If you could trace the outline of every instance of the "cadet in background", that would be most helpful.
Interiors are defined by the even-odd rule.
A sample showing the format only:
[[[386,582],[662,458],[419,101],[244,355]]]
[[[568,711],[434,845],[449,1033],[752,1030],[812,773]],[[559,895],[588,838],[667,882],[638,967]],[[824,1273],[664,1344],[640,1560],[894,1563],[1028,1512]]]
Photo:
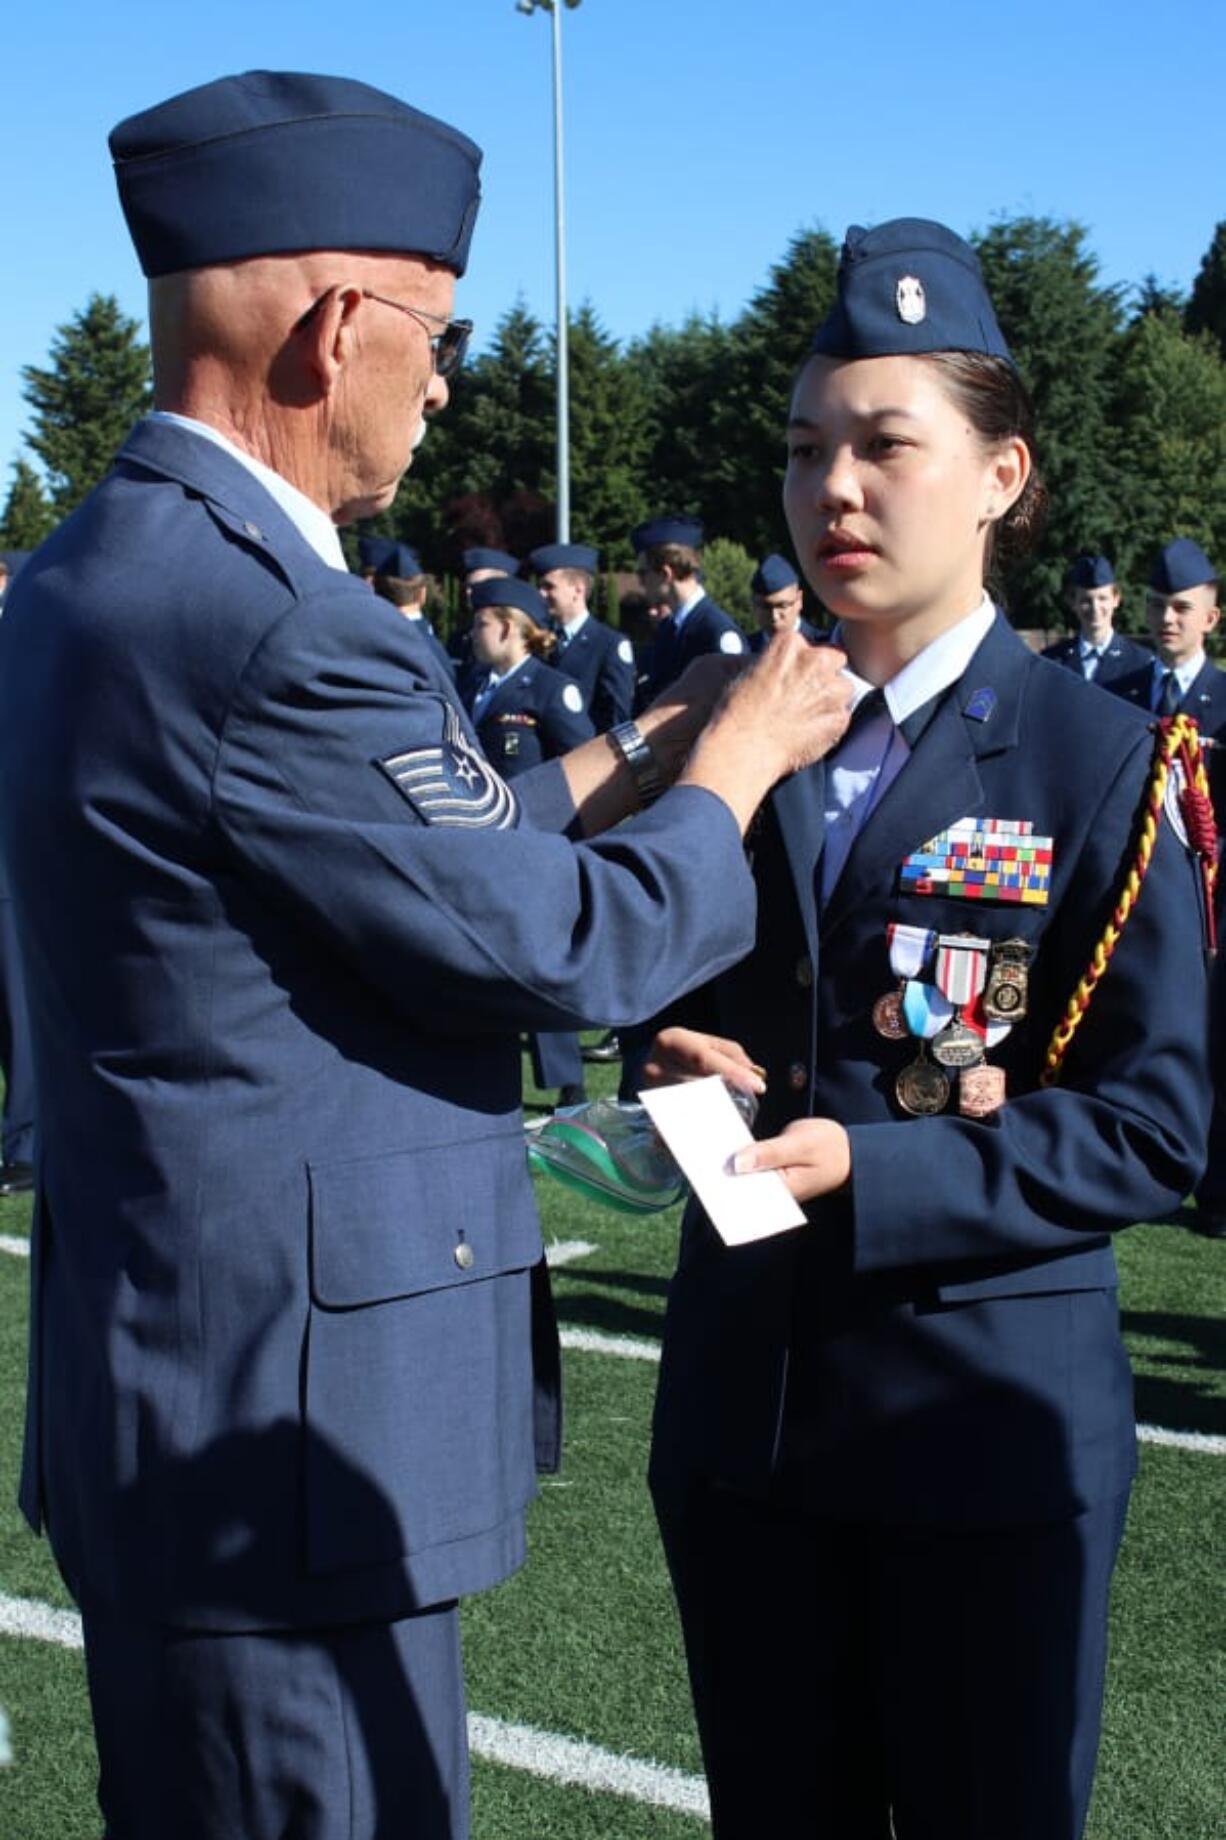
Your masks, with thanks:
[[[1114,621],[1122,599],[1109,558],[1084,552],[1074,560],[1065,577],[1065,602],[1078,627],[1077,634],[1048,646],[1041,655],[1080,674],[1086,681],[1106,686],[1123,676],[1150,664],[1150,655],[1146,648],[1114,629]]]

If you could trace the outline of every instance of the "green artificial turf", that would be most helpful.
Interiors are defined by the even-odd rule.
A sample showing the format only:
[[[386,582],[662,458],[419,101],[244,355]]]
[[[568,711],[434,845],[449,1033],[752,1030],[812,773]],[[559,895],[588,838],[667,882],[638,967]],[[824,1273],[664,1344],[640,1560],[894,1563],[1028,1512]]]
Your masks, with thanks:
[[[546,1479],[529,1518],[530,1559],[524,1571],[463,1609],[470,1702],[477,1713],[589,1741],[610,1751],[695,1773],[700,1769],[676,1622],[643,1480],[655,1365],[568,1349],[566,1463],[560,1478]],[[1112,1649],[1102,1751],[1088,1840],[1222,1840],[1226,1774],[1218,1730],[1226,1671],[1221,1585],[1226,1457],[1145,1445],[1115,1588]],[[1189,1232],[1191,1214],[1173,1223],[1133,1230],[1119,1239],[1124,1321],[1138,1371],[1138,1413],[1143,1422],[1226,1435],[1226,1377],[1221,1325],[1226,1316],[1226,1248]],[[95,1840],[100,1825],[93,1805],[93,1758],[80,1654],[30,1641],[0,1638],[0,1700],[13,1722],[14,1764],[0,1771],[1,1840]],[[594,1251],[554,1273],[561,1326],[658,1339],[677,1230],[676,1214],[635,1219],[599,1209],[557,1186],[540,1185],[545,1240],[586,1240]],[[703,1830],[694,1817],[550,1782],[478,1759],[474,1763],[474,1840],[682,1840]],[[23,1382],[26,1261],[0,1255],[0,1592],[66,1604],[44,1544],[29,1535],[14,1506]],[[24,1232],[29,1203],[0,1202],[0,1234]],[[592,1068],[588,1090],[609,1092],[617,1069]]]

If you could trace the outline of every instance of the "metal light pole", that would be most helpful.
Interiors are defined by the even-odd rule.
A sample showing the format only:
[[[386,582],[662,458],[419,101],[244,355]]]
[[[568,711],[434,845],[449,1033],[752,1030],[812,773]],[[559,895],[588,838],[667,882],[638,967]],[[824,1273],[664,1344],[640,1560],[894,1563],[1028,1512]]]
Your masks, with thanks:
[[[556,409],[557,541],[565,543],[570,541],[569,391],[568,364],[568,328],[565,268],[565,237],[561,7],[556,0],[517,0],[517,10],[526,16],[543,9],[552,15],[555,210],[556,343]],[[564,0],[564,5],[572,11],[581,4],[581,0]]]

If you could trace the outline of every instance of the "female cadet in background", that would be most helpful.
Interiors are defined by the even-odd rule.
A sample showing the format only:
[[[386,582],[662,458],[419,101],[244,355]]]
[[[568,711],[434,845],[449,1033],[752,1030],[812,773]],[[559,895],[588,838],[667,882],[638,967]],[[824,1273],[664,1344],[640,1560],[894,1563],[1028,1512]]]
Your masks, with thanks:
[[[1134,859],[1155,740],[1143,717],[1027,651],[983,589],[992,562],[1031,532],[1041,511],[1026,401],[970,247],[938,224],[901,220],[846,236],[836,303],[796,381],[784,498],[794,549],[816,594],[838,619],[858,701],[847,736],[825,762],[778,785],[752,839],[760,912],[757,950],[656,1038],[645,1077],[656,1082],[716,1071],[750,1089],[767,1069],[756,1144],[736,1169],[778,1168],[807,1212],[803,1228],[730,1249],[691,1204],[670,1296],[654,1436],[651,1483],[681,1612],[718,1840],[800,1835],[859,1840],[1072,1840],[1082,1832],[1093,1774],[1104,1674],[1108,1588],[1136,1460],[1130,1377],[1119,1333],[1111,1231],[1164,1213],[1192,1187],[1202,1158],[1206,1108],[1201,870],[1170,823],[1161,825],[1140,897],[1053,1085],[1041,1081],[1052,1033],[1090,962]]]
[[[470,590],[472,658],[478,668],[470,679],[469,710],[484,751],[497,770],[508,780],[545,760],[559,757],[596,734],[578,685],[563,672],[545,663],[556,644],[543,598],[534,586],[513,576],[498,576],[475,582]],[[577,1034],[551,1031],[530,1037],[534,1080],[544,1090],[558,1089],[558,1103],[565,1107],[585,1100],[584,1071]]]

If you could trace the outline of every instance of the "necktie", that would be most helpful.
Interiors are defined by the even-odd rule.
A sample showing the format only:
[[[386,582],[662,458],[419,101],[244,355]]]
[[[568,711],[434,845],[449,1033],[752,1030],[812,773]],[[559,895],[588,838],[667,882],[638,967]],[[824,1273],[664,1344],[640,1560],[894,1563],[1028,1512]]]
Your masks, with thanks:
[[[1157,713],[1164,717],[1170,717],[1178,713],[1180,704],[1180,692],[1177,678],[1174,670],[1167,670],[1162,679]]]

